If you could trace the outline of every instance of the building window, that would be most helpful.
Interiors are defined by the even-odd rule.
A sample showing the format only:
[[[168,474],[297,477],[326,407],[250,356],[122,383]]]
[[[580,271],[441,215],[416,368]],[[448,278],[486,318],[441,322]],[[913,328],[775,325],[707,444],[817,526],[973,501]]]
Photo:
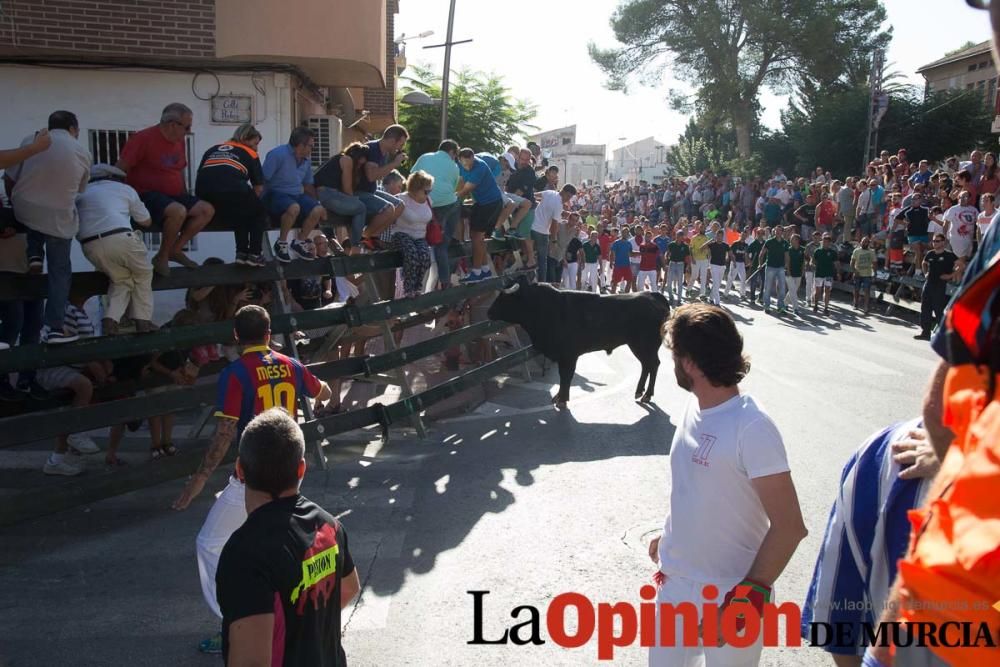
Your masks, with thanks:
[[[132,130],[99,130],[91,129],[89,133],[89,142],[91,154],[95,164],[100,163],[114,165],[118,162],[121,151],[128,139],[136,131]],[[197,166],[192,158],[194,151],[194,136],[189,134],[185,139],[185,145],[187,164],[183,174],[186,190],[193,193]]]
[[[976,64],[970,64],[968,67],[968,71],[975,71],[977,67]]]
[[[993,109],[995,105],[996,92],[997,86],[997,77],[988,80],[988,85],[985,103],[988,109]]]
[[[985,69],[989,66],[989,61],[983,61],[978,64],[978,69]]]
[[[134,131],[128,130],[97,130],[91,129],[89,133],[90,150],[95,164],[100,163],[115,165],[118,161],[121,150]]]

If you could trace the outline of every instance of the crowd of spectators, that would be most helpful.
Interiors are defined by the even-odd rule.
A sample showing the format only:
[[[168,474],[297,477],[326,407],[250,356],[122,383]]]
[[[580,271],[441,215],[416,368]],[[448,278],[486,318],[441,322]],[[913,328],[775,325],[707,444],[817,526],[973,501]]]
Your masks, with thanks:
[[[806,305],[828,314],[833,280],[855,278],[854,305],[868,313],[873,280],[880,271],[923,279],[921,338],[929,336],[947,300],[946,282],[959,280],[965,263],[991,224],[999,178],[995,154],[975,151],[964,162],[955,156],[934,169],[926,160],[910,161],[905,150],[881,153],[862,175],[838,180],[819,166],[807,176],[790,179],[777,169],[770,178],[743,179],[710,171],[658,183],[561,185],[559,167],[548,164],[537,144],[513,145],[498,156],[445,139],[437,150],[410,161],[404,150],[410,134],[400,125],[389,126],[379,138],[351,144],[314,171],[311,160],[316,136],[306,127],[295,127],[287,142],[260,154],[261,133],[249,123],[237,127],[231,138],[204,151],[191,193],[185,186],[186,136],[191,130],[194,112],[181,103],[165,106],[157,124],[131,135],[115,164],[94,164],[79,140],[79,121],[69,110],[52,112],[46,129],[26,138],[19,149],[0,152],[9,202],[0,219],[0,253],[5,271],[47,274],[47,298],[2,302],[0,345],[67,344],[85,335],[115,335],[127,323],[138,333],[155,331],[152,276],[169,276],[171,262],[195,269],[184,247],[211,222],[235,235],[235,264],[261,268],[270,262],[311,261],[330,256],[396,250],[403,255],[396,286],[379,284],[373,298],[416,297],[427,290],[480,281],[511,265],[536,271],[538,281],[597,292],[663,290],[675,305],[692,296],[718,304],[733,291],[770,311],[772,294],[780,311],[799,311],[799,291],[804,285]],[[20,372],[14,382],[0,382],[0,398],[14,401],[68,389],[78,404],[114,376],[114,369],[62,368]],[[228,320],[238,306],[275,300],[271,282],[190,290],[184,309],[168,319],[170,327]],[[334,277],[319,263],[315,276],[279,282],[281,304],[292,311],[324,308],[356,298],[366,285],[358,278]],[[109,280],[100,327],[80,326],[83,303],[73,304],[71,253],[74,236],[88,261]],[[150,359],[144,373],[175,385],[193,382],[202,366],[220,358],[216,345]],[[168,415],[156,420],[153,457],[173,455]],[[69,448],[92,450],[87,441],[61,439],[45,471],[69,475],[60,456]],[[489,256],[487,240],[513,240],[520,253]],[[450,257],[449,245],[469,238],[473,247],[469,261]],[[150,258],[141,230],[161,230],[160,248]],[[268,229],[278,229],[274,246],[264,246]],[[345,354],[360,353],[356,340]]]

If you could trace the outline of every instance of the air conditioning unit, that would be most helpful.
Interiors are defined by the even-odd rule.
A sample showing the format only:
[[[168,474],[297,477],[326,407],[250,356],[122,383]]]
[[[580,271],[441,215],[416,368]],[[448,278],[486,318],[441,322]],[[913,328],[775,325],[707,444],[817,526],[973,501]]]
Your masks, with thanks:
[[[316,133],[313,150],[311,156],[312,168],[317,169],[328,160],[341,151],[341,140],[342,122],[339,117],[331,115],[309,116],[306,125]]]

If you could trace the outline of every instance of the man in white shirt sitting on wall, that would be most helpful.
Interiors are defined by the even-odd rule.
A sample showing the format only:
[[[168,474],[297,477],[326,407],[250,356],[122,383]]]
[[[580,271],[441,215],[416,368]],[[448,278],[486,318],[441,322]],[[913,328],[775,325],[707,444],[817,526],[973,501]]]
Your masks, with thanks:
[[[140,231],[133,231],[132,223],[144,227],[150,226],[150,214],[134,189],[124,183],[125,172],[109,164],[96,164],[91,167],[89,188],[76,199],[80,222],[77,236],[85,256],[98,270],[107,275],[110,282],[102,331],[103,335],[116,335],[122,317],[131,303],[131,314],[139,333],[156,330],[152,321],[153,299],[151,284],[153,271]]]

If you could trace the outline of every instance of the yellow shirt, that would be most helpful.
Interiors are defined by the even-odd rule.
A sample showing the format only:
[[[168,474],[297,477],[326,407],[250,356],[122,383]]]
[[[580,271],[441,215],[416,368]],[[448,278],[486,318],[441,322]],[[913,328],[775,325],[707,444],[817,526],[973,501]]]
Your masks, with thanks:
[[[708,245],[710,241],[709,237],[703,234],[692,236],[690,244],[693,261],[708,260],[710,255],[710,251]]]

